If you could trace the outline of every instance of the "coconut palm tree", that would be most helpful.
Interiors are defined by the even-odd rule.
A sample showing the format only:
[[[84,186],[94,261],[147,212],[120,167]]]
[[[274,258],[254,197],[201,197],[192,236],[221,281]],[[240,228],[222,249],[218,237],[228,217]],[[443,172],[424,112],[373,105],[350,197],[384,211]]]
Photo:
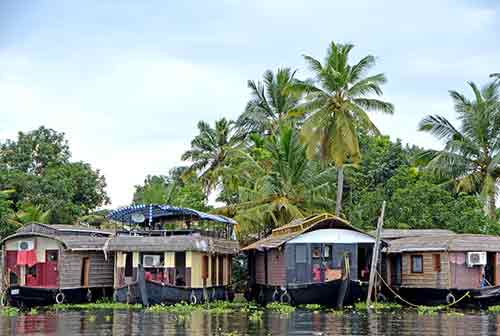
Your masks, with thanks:
[[[16,221],[20,224],[25,224],[33,222],[40,223],[49,223],[50,215],[50,210],[45,210],[40,206],[30,204],[26,204],[28,205],[23,206],[20,210],[16,212],[14,219]]]
[[[381,87],[387,80],[384,74],[367,75],[368,71],[375,65],[375,56],[369,55],[364,57],[354,65],[349,64],[349,56],[354,46],[350,44],[339,44],[331,42],[323,63],[308,55],[303,56],[315,77],[294,84],[292,89],[305,93],[305,101],[292,113],[307,116],[302,128],[302,135],[308,146],[308,157],[313,158],[318,158],[324,163],[333,162],[337,168],[338,174],[337,180],[336,215],[340,216],[342,200],[344,167],[347,163],[357,164],[360,160],[360,153],[358,141],[358,133],[360,128],[375,134],[380,133],[368,115],[368,111],[379,111],[392,114],[394,110],[393,104],[374,98],[383,94]]]
[[[489,77],[496,78],[500,79],[500,73],[494,73],[489,75],[491,76]]]
[[[295,72],[288,68],[280,68],[274,73],[270,70],[266,71],[263,76],[263,82],[250,80],[248,82],[248,86],[251,91],[251,98],[244,111],[237,120],[236,124],[238,136],[245,137],[252,133],[257,133],[262,135],[271,133],[277,129],[280,123],[290,118],[289,111],[296,107],[299,101],[300,96],[287,89],[295,82]]]
[[[457,128],[444,117],[437,115],[426,116],[419,124],[419,130],[430,133],[446,143],[443,150],[429,150],[419,154],[419,161],[425,163],[428,168],[439,176],[450,178],[455,182],[456,191],[475,192],[480,193],[485,200],[485,208],[487,215],[491,218],[496,218],[496,207],[497,185],[500,175],[500,81],[493,81],[480,89],[472,82],[468,83],[473,93],[473,100],[456,91],[449,91],[454,105],[455,112],[461,125]]]
[[[306,154],[306,145],[300,141],[298,131],[291,126],[284,126],[265,139],[265,149],[268,154],[265,159],[256,159],[247,150],[238,150],[240,164],[234,167],[228,167],[225,174],[239,177],[239,203],[232,207],[234,211],[228,211],[236,214],[236,218],[245,232],[253,232],[268,233],[271,229],[285,224],[296,218],[302,218],[316,209],[323,210],[333,201],[328,198],[329,181],[335,176],[335,168],[322,169],[314,162],[307,159]]]
[[[182,160],[190,160],[192,163],[186,173],[196,172],[200,178],[207,192],[214,190],[220,183],[221,177],[219,174],[221,166],[224,166],[228,151],[236,145],[236,141],[233,135],[232,126],[233,122],[223,118],[215,122],[215,128],[213,128],[207,123],[201,120],[198,124],[199,133],[191,142],[191,149],[185,152],[182,156]]]

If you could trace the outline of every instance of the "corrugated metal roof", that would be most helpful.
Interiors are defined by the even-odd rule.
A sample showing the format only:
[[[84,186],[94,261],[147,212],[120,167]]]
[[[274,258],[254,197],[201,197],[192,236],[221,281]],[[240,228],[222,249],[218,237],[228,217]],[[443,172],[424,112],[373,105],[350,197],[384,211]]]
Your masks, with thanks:
[[[79,235],[48,235],[43,233],[33,232],[20,232],[4,238],[1,242],[2,245],[7,240],[25,237],[42,237],[56,240],[62,243],[66,249],[71,250],[102,250],[107,240],[111,238],[107,237],[98,237]]]
[[[437,251],[461,252],[474,251],[487,251],[496,252],[500,251],[500,237],[496,236],[492,236],[475,234],[447,234],[443,235],[413,237],[396,239],[389,242],[389,246],[385,249],[389,253]]]

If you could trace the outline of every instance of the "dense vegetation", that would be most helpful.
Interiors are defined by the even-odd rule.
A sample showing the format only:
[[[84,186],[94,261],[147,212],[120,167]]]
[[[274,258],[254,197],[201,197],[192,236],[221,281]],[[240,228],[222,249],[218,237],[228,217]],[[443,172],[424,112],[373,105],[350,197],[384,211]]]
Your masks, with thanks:
[[[132,203],[166,203],[208,211],[215,211],[235,218],[240,224],[240,237],[243,241],[267,234],[271,230],[292,220],[320,212],[334,212],[364,229],[373,229],[383,200],[387,201],[385,227],[400,228],[446,228],[461,232],[500,234],[497,218],[496,199],[500,174],[500,75],[492,74],[489,82],[481,88],[470,82],[471,96],[454,91],[449,92],[457,114],[457,126],[441,116],[427,116],[415,127],[424,132],[429,132],[445,143],[441,150],[429,150],[405,145],[382,134],[370,119],[370,112],[397,113],[391,103],[381,99],[386,76],[380,73],[370,74],[375,66],[375,56],[368,55],[354,62],[351,56],[353,45],[331,42],[323,62],[311,56],[304,56],[312,78],[298,79],[295,71],[289,68],[265,71],[262,81],[249,80],[250,98],[239,117],[234,121],[222,118],[213,125],[204,121],[198,122],[198,134],[191,142],[191,147],[182,157],[187,166],[173,168],[164,176],[147,176],[143,184],[136,186]],[[31,221],[54,223],[72,223],[82,220],[97,225],[102,224],[103,213],[91,212],[108,203],[104,177],[85,162],[72,162],[68,144],[63,133],[41,127],[31,132],[19,134],[17,138],[0,143],[0,236],[9,233],[19,225]],[[209,194],[215,194],[225,206],[213,210],[208,204]]]
[[[109,200],[105,190],[106,185],[105,180],[98,170],[93,169],[88,163],[71,161],[69,146],[64,134],[42,127],[27,133],[19,132],[16,140],[8,140],[0,144],[0,235],[4,236],[10,233],[22,224],[34,221],[44,223],[73,223],[81,216],[87,215],[97,207],[107,204]]]

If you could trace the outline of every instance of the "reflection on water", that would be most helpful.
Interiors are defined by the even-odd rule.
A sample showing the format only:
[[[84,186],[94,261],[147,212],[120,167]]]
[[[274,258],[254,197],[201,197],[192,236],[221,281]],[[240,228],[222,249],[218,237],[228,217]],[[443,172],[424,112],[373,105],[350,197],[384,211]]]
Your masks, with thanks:
[[[500,315],[481,312],[466,313],[462,316],[450,315],[444,313],[422,316],[412,311],[377,313],[365,313],[347,312],[342,315],[330,313],[313,313],[299,310],[287,316],[282,316],[278,313],[266,312],[261,322],[250,321],[244,313],[235,313],[215,315],[199,311],[185,318],[167,313],[146,313],[142,311],[129,311],[125,310],[101,311],[88,312],[80,311],[54,312],[44,312],[34,316],[26,315],[19,315],[15,317],[0,316],[0,335],[90,335],[293,335],[451,335],[500,335]]]

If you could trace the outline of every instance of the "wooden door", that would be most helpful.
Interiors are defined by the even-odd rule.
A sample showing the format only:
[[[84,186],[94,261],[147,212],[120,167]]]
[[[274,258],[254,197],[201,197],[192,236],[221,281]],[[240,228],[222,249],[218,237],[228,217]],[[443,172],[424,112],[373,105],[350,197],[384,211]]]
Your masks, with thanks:
[[[82,258],[81,273],[81,286],[84,287],[88,287],[89,285],[89,277],[90,261],[89,257],[84,257]]]
[[[43,282],[42,286],[47,287],[58,287],[58,260],[59,250],[46,250],[46,261],[43,267]]]

